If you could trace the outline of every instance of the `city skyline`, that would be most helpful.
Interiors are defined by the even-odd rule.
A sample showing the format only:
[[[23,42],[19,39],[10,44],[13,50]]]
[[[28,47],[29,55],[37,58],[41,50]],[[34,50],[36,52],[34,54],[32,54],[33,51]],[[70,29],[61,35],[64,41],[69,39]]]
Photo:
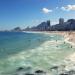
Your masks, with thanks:
[[[58,19],[60,18],[64,18],[65,20],[73,18],[75,18],[75,0],[52,0],[54,1],[48,0],[29,0],[31,1],[25,0],[10,0],[12,1],[8,0],[0,0],[0,30],[11,29],[15,27],[20,27],[24,28],[28,26],[30,27],[33,26],[37,25],[44,21],[49,20],[51,20],[51,24],[55,24],[58,23]]]

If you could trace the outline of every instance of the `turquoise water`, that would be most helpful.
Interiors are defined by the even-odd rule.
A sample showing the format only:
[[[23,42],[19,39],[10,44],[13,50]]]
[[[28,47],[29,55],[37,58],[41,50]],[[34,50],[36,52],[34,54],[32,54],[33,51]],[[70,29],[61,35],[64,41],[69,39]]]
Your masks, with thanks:
[[[64,38],[62,36],[58,35],[50,34],[52,35],[48,34],[38,33],[33,33],[17,32],[0,32],[0,75],[15,75],[16,71],[17,68],[23,66],[27,67],[29,66],[33,68],[34,70],[37,69],[43,69],[49,71],[50,67],[52,67],[54,65],[58,65],[62,63],[65,58],[65,57],[74,52],[74,48],[71,48],[71,45],[67,43],[64,43]]]

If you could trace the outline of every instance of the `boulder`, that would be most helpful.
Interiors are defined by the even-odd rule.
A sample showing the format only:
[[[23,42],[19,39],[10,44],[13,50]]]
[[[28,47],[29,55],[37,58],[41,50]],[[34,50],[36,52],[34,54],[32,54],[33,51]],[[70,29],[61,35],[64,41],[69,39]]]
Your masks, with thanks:
[[[21,67],[20,67],[17,69],[17,71],[21,71],[25,68]]]
[[[36,70],[35,73],[46,73],[42,70]]]

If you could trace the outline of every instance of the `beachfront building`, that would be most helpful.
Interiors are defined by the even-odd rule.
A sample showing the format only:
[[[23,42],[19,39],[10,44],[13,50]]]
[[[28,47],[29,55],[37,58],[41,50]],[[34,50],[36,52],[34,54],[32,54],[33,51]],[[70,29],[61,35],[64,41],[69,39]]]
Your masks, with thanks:
[[[60,26],[61,25],[64,24],[64,18],[60,18],[59,21]]]
[[[35,27],[33,27],[29,30],[38,31],[49,31],[51,26],[50,21],[51,20],[47,20],[49,21],[43,22]]]
[[[51,24],[49,19],[47,22],[47,30],[50,30]]]

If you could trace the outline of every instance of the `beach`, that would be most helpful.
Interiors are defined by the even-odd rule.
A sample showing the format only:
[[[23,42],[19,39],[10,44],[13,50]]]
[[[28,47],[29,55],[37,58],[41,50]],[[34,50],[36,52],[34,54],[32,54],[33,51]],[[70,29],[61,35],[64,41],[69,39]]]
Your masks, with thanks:
[[[28,72],[32,73],[33,71],[33,73],[38,70],[41,70],[42,73],[48,73],[45,75],[54,75],[62,73],[62,66],[63,68],[63,70],[68,70],[66,69],[71,70],[68,68],[72,68],[73,63],[75,63],[75,62],[71,62],[72,65],[69,66],[70,63],[68,63],[72,60],[68,61],[66,60],[69,60],[68,57],[71,58],[73,57],[71,55],[75,52],[74,49],[75,49],[74,46],[71,48],[72,44],[71,45],[72,42],[71,41],[67,40],[66,40],[69,36],[68,32],[1,32],[0,35],[1,35],[0,40],[1,40],[0,45],[0,57],[1,55],[0,60],[1,58],[0,63],[0,75],[13,75],[17,73],[19,73],[18,75],[23,75],[21,74],[22,72],[25,73],[30,73]],[[58,73],[56,67],[57,69],[58,67],[59,71]],[[64,64],[65,66],[64,68],[63,66]],[[69,35],[72,36],[72,34]],[[74,56],[73,59],[74,61]],[[70,44],[69,42],[70,42],[71,42]],[[31,67],[31,71],[30,69]],[[25,70],[26,68],[26,72]],[[54,70],[55,68],[56,70]]]
[[[69,43],[73,46],[75,46],[75,37],[74,39],[75,35],[75,32],[73,31],[53,31],[49,32],[44,32],[48,34],[50,33],[51,34],[55,34],[63,36],[65,38],[65,42]]]
[[[64,63],[64,64],[63,63],[60,67],[59,65],[60,68],[62,65],[64,66],[64,65],[66,66],[63,68],[63,70],[62,74],[65,75],[65,74],[68,75],[75,75],[75,69],[74,71],[75,67],[75,52],[71,54],[66,57],[65,56]],[[75,48],[75,32],[73,31],[70,31],[66,32],[56,32],[52,34],[57,34],[62,36],[66,39],[64,40],[67,44],[68,42],[71,46],[71,48]]]
[[[61,31],[59,32],[59,31],[51,31],[51,32],[38,32],[38,33],[43,33],[43,34],[52,35],[54,34],[54,35],[60,35],[64,37],[64,45],[66,43],[70,44],[70,48],[75,48],[75,32],[74,31]],[[65,67],[64,70],[68,71],[68,70],[74,69],[75,67],[74,64],[75,64],[75,52],[73,52],[72,54],[68,55],[65,58],[63,61],[65,63]],[[57,44],[57,42],[54,41],[54,44]],[[47,42],[49,44],[51,43],[51,41]],[[58,42],[58,43],[61,43],[61,42]],[[62,65],[64,65],[63,63]],[[37,33],[37,32],[36,32]],[[52,41],[53,42],[53,41]],[[61,66],[61,65],[60,66]]]

